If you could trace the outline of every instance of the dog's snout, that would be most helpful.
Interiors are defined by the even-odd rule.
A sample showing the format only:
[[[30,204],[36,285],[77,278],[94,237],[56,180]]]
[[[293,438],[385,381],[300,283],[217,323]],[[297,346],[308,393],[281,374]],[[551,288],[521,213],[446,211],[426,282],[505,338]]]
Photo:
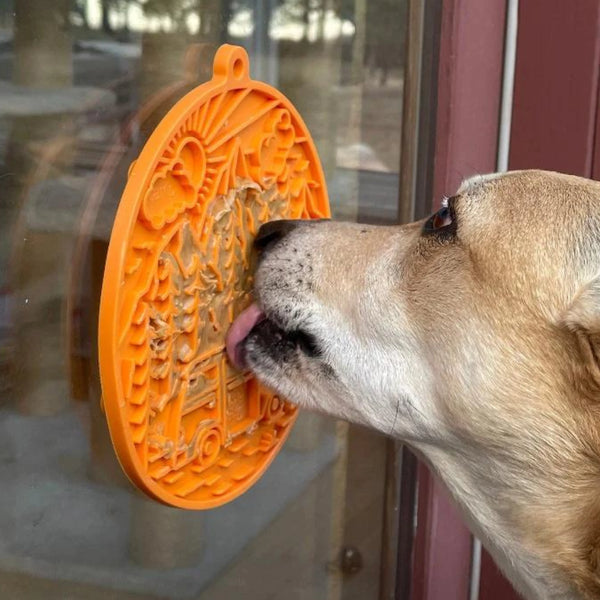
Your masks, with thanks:
[[[263,251],[282,239],[299,225],[297,220],[276,220],[265,223],[261,226],[254,241],[254,245],[257,250]]]

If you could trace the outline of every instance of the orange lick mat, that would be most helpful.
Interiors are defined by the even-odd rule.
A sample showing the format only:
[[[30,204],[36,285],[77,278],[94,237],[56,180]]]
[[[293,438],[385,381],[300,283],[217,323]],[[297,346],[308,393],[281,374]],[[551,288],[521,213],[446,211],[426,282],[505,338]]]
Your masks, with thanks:
[[[235,316],[250,304],[252,281],[252,241],[261,223],[277,218],[318,218],[330,216],[326,188],[316,149],[300,116],[288,100],[274,88],[250,79],[248,56],[241,47],[223,45],[215,55],[213,79],[190,92],[175,105],[157,127],[130,170],[111,236],[102,289],[99,332],[100,369],[104,407],[114,447],[126,475],[145,493],[167,504],[192,509],[206,509],[226,503],[245,491],[260,477],[282,446],[296,417],[296,408],[259,385],[248,373],[234,370],[224,352],[226,333]]]

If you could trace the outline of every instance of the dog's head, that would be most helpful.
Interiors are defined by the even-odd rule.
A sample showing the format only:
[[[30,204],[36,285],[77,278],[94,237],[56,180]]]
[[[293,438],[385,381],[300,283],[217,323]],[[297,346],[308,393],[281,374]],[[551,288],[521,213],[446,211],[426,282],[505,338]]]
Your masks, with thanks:
[[[572,523],[547,524],[563,518],[553,501],[568,501],[559,493],[568,487],[570,495],[588,498],[590,484],[600,475],[600,278],[600,183],[538,170],[471,178],[428,220],[398,227],[378,227],[330,222],[275,222],[263,228],[256,242],[262,256],[256,275],[256,299],[263,313],[255,309],[251,330],[240,346],[248,367],[271,388],[302,406],[371,426],[412,443],[427,456],[457,496],[487,497],[481,516],[469,507],[474,521],[485,530],[482,520],[502,519],[502,511],[511,511],[511,521],[523,524],[533,503],[547,531],[530,531],[527,548],[548,542],[547,536],[561,536]]]
[[[577,331],[591,330],[595,316],[595,276],[600,273],[600,185],[574,177],[533,171],[472,178],[428,220],[398,227],[378,227],[332,222],[272,222],[262,229],[257,242],[261,257],[256,276],[255,298],[266,316],[242,342],[247,364],[265,383],[298,404],[363,423],[408,440],[440,441],[470,435],[486,439],[480,427],[505,436],[512,425],[520,429],[530,416],[539,424],[536,401],[548,387],[551,398],[557,398],[556,385],[569,383],[570,368],[579,364],[572,353]]]

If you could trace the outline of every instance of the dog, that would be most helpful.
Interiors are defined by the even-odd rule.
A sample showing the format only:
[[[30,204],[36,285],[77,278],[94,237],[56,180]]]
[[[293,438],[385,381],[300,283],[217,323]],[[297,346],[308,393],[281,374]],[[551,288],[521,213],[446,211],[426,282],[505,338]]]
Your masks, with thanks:
[[[375,226],[327,221],[275,221],[262,226],[255,242],[259,255],[255,279],[255,304],[242,313],[231,327],[226,345],[231,358],[240,368],[249,368],[261,382],[300,406],[374,428],[409,444],[442,479],[469,525],[519,592],[527,599],[600,599],[600,183],[568,175],[534,170],[470,177],[429,219],[402,226]]]

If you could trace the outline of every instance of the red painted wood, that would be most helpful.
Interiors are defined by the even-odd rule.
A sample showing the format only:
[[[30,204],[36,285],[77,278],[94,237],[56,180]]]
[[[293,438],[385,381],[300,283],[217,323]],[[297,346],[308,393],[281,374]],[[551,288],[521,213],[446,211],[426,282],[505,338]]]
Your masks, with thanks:
[[[509,163],[511,169],[542,168],[586,176],[592,176],[592,169],[598,87],[600,48],[599,24],[600,20],[600,2],[596,0],[578,0],[572,3],[561,0],[528,0],[520,3],[517,54]]]
[[[446,600],[450,598],[467,599],[469,590],[471,551],[472,543],[470,534],[464,525],[455,507],[451,502],[447,492],[437,479],[433,477],[424,464],[420,464],[418,486],[418,524],[413,569],[412,600]]]
[[[502,574],[488,553],[484,551],[482,555],[480,577],[480,581],[479,600],[522,600],[521,596],[517,594],[508,581]]]
[[[447,0],[443,5],[438,82],[438,98],[434,179],[434,191],[437,203],[443,195],[455,192],[462,179],[473,174],[495,171],[503,56],[505,13],[505,0]],[[419,466],[419,483],[418,524],[414,550],[412,600],[467,600],[469,589],[472,539],[443,487],[424,466]]]
[[[506,6],[504,0],[452,0],[444,3],[441,39],[436,132],[436,145],[434,189],[437,199],[444,195],[453,195],[463,178],[474,174],[491,172],[496,170],[497,143],[502,77],[505,19]]]
[[[593,179],[600,180],[600,81],[598,84],[599,90],[598,99],[596,107],[595,129],[592,162],[592,171],[591,176]]]

